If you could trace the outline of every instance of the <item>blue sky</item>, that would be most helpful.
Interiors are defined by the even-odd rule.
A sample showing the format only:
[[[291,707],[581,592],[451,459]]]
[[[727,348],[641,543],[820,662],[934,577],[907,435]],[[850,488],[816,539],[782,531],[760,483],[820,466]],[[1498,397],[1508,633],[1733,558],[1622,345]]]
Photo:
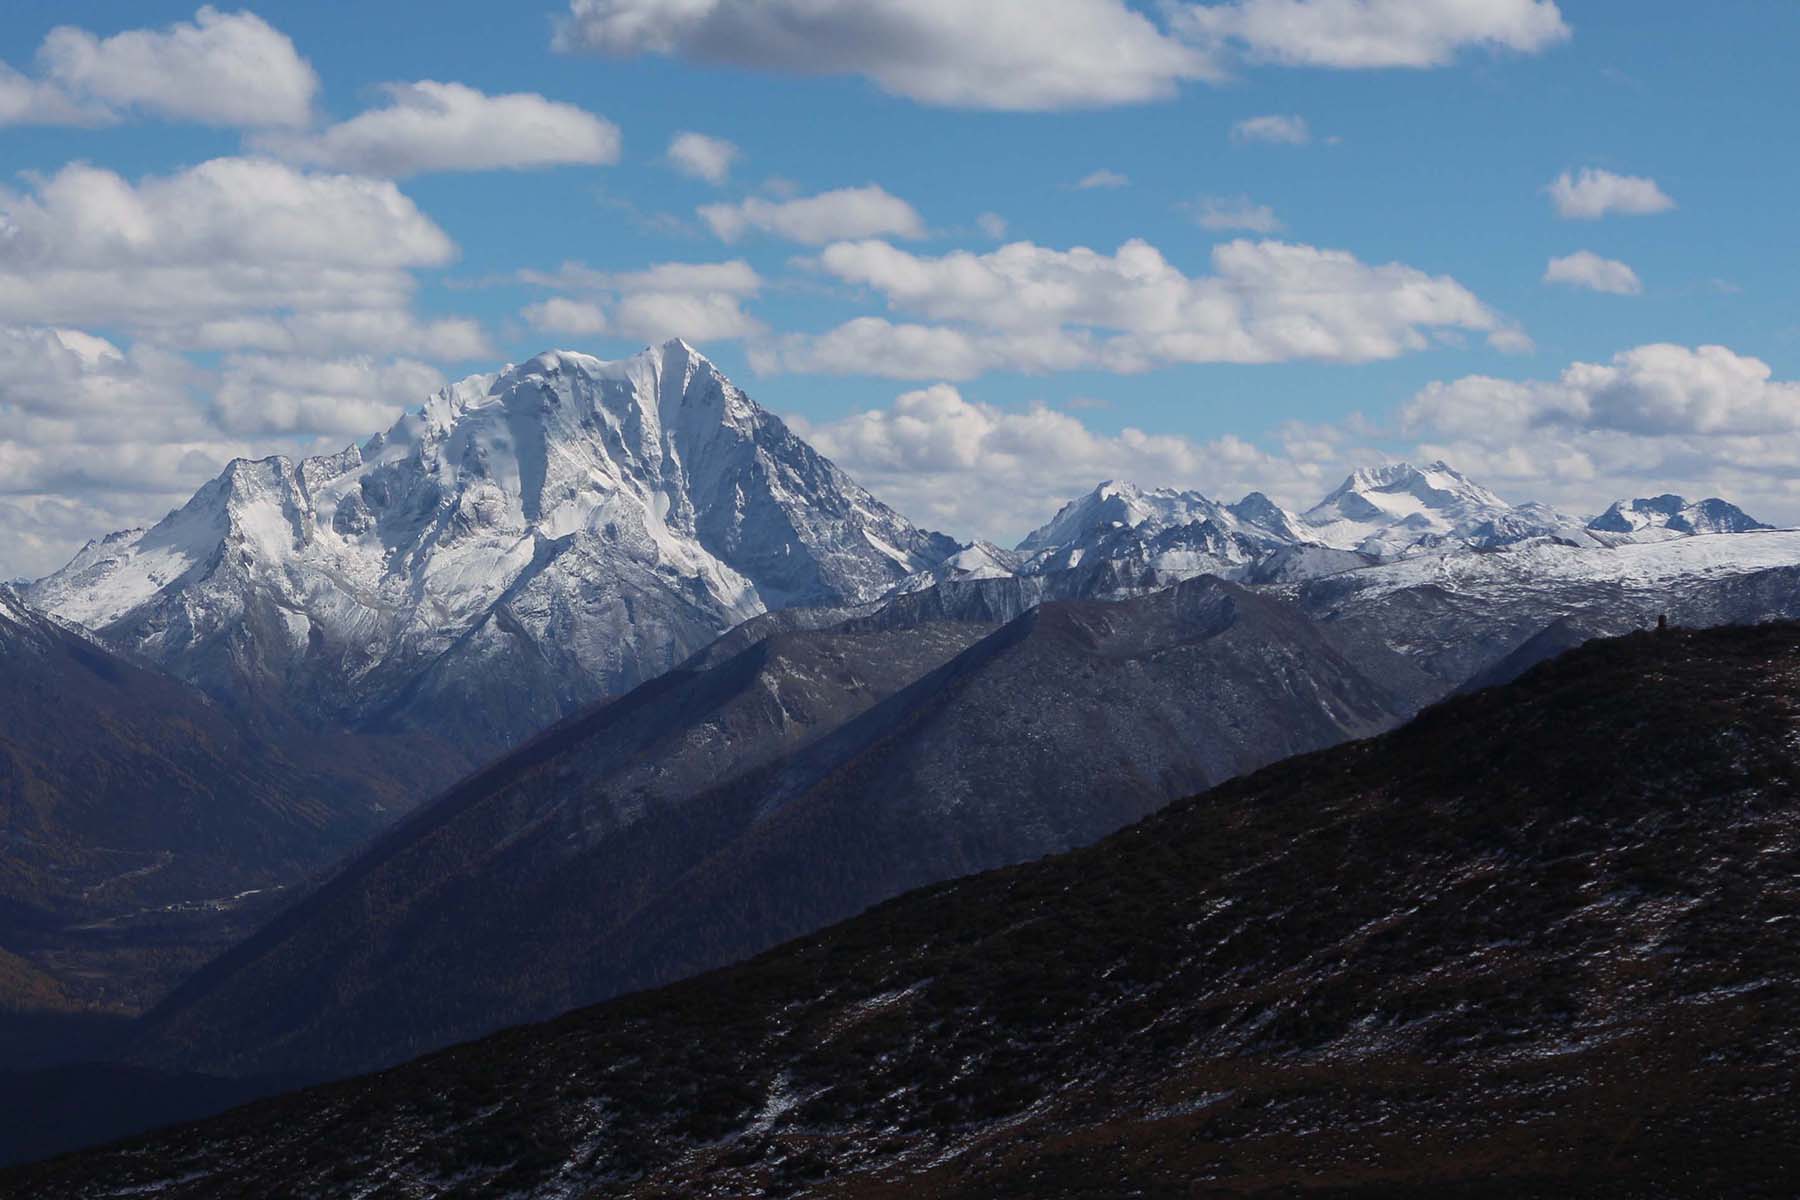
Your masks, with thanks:
[[[1800,248],[1792,233],[1800,5],[1342,0],[997,2],[979,30],[951,3],[834,0],[809,24],[793,0],[718,0],[710,17],[668,0],[257,5],[215,13],[186,4],[20,1],[0,25],[0,301],[1,353],[32,363],[0,386],[0,574],[48,571],[88,536],[158,516],[235,454],[299,453],[367,436],[436,383],[557,345],[618,357],[656,336],[684,336],[898,508],[962,536],[1012,538],[1106,475],[1311,503],[1345,466],[1377,457],[1440,453],[1506,495],[1593,510],[1624,491],[1720,490],[1777,520],[1800,520],[1794,469],[1800,327],[1791,299]],[[232,182],[242,236],[193,233],[188,258],[154,249],[131,271],[61,249],[111,222],[183,222],[184,192],[102,205],[108,172],[132,192],[224,158],[268,165],[254,186]],[[331,127],[395,103],[384,84],[461,84],[471,111],[516,93],[553,115],[530,164],[501,163],[524,108],[473,131],[390,130],[358,155],[330,141]],[[263,191],[323,221],[345,262],[301,272],[254,212]],[[686,131],[735,146],[728,174],[709,182],[670,164],[670,139]],[[307,189],[346,174],[408,209],[399,215]],[[774,227],[723,238],[699,209],[748,203]],[[1587,170],[1594,216],[1560,214],[1550,183]],[[883,213],[803,208],[792,201],[866,187]],[[656,264],[735,264],[673,288]],[[1241,122],[1285,117],[1289,141],[1234,135]],[[1113,255],[1130,242],[1156,256],[1150,285]],[[1076,53],[1069,33],[1099,28],[1132,40]],[[225,328],[228,311],[266,318],[255,335]],[[882,324],[851,345],[833,332],[867,317]],[[243,72],[224,59],[268,52],[274,65]],[[570,262],[585,278],[537,283]]]

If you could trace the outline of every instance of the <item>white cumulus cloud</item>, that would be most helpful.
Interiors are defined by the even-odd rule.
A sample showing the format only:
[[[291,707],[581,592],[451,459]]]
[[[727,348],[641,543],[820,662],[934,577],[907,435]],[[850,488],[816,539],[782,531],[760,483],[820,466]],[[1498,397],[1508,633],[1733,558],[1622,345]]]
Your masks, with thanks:
[[[741,149],[728,140],[690,131],[678,133],[671,141],[666,152],[667,159],[674,168],[682,173],[720,186],[726,181],[733,166],[742,156]]]
[[[1610,294],[1635,295],[1642,293],[1642,283],[1635,271],[1623,262],[1604,258],[1585,249],[1566,256],[1551,258],[1542,277],[1544,282],[1562,284]]]
[[[1573,363],[1554,381],[1515,382],[1476,376],[1429,387],[1405,411],[1407,426],[1470,437],[1511,437],[1531,429],[1607,430],[1646,436],[1790,433],[1800,429],[1800,383],[1776,381],[1768,363],[1715,344],[1693,348],[1659,342],[1620,352],[1608,363]]]
[[[28,77],[0,61],[0,126],[28,125],[96,126],[111,123],[117,117],[110,108],[95,101],[83,101],[69,95],[53,83]]]
[[[316,132],[267,134],[255,139],[259,148],[292,161],[370,175],[400,177],[423,172],[537,168],[562,164],[610,164],[618,162],[622,137],[616,125],[579,107],[531,93],[489,95],[463,84],[428,81],[384,84],[388,104]]]
[[[345,333],[359,320],[379,318],[391,328],[430,329],[410,316],[414,268],[445,264],[456,254],[452,240],[389,181],[334,174],[310,174],[271,160],[224,158],[135,183],[110,170],[74,163],[47,177],[31,179],[24,190],[0,189],[0,321],[80,327],[112,323],[181,343],[198,339],[222,349],[233,345],[223,333],[233,327],[256,332],[256,344],[266,344],[286,322],[335,315]]]
[[[602,272],[578,263],[566,263],[554,272],[522,271],[519,281],[572,294],[553,296],[526,306],[520,314],[532,327],[544,332],[577,336],[608,335],[654,342],[677,336],[695,342],[734,339],[762,332],[764,326],[742,308],[764,286],[759,275],[742,259],[716,263],[665,263],[630,272]]]
[[[226,358],[212,400],[224,431],[237,436],[312,435],[357,441],[392,424],[407,407],[416,405],[446,382],[439,370],[412,359],[384,360],[370,356],[330,359],[311,359],[240,353]]]
[[[141,343],[127,349],[80,329],[0,324],[0,577],[41,575],[63,564],[83,542],[98,533],[151,522],[182,501],[233,457],[334,450],[380,429],[443,382],[436,369],[416,361],[375,356],[324,359],[272,354],[228,354],[215,371],[204,370],[184,356]]]
[[[1130,182],[1129,177],[1121,173],[1105,168],[1100,168],[1089,173],[1073,184],[1077,190],[1116,189],[1127,187]]]
[[[1565,219],[1598,219],[1609,214],[1648,215],[1669,211],[1677,206],[1652,178],[1621,175],[1602,169],[1588,167],[1574,173],[1564,172],[1545,187],[1558,214]]]
[[[1227,4],[1168,0],[1153,5],[1114,0],[591,0],[571,0],[552,43],[558,50],[615,56],[666,55],[697,62],[795,74],[860,76],[892,94],[927,104],[968,108],[1038,111],[1138,103],[1169,98],[1186,80],[1223,81],[1237,60],[1316,68],[1442,67],[1467,49],[1536,53],[1569,38],[1570,32],[1553,0],[1233,0]]]
[[[1372,361],[1427,348],[1437,334],[1461,330],[1484,333],[1503,348],[1511,348],[1523,335],[1455,280],[1401,264],[1369,265],[1344,252],[1274,241],[1233,241],[1212,248],[1210,273],[1190,277],[1145,241],[1131,240],[1110,255],[1079,247],[1063,251],[1018,241],[982,255],[961,251],[939,257],[918,256],[880,240],[833,243],[817,258],[818,269],[843,282],[870,288],[884,295],[890,308],[935,324],[862,317],[819,335],[791,335],[756,349],[758,369],[964,379],[992,370],[1043,371],[1077,369],[1140,371],[1171,363],[1255,363],[1307,359],[1344,362]]]
[[[527,305],[521,311],[521,315],[532,328],[545,332],[582,336],[604,334],[609,330],[609,324],[604,307],[598,303],[557,296]]]
[[[304,311],[215,316],[158,331],[166,341],[189,349],[258,351],[277,354],[332,355],[355,352],[420,355],[443,360],[469,360],[490,357],[493,351],[486,333],[475,319],[457,317],[425,319],[403,307],[379,308],[328,308]]]
[[[775,201],[753,196],[738,202],[701,206],[698,214],[718,238],[731,243],[752,230],[805,244],[816,245],[837,240],[875,236],[923,237],[926,229],[922,218],[910,204],[875,185],[834,190],[810,196]]]
[[[103,37],[71,25],[53,28],[37,51],[38,78],[29,79],[0,63],[0,123],[91,124],[139,114],[231,127],[299,127],[311,121],[319,78],[288,37],[251,12],[223,13],[208,5],[199,9],[192,22],[178,22],[161,29],[137,29]]]
[[[1793,521],[1800,517],[1800,486],[1792,467],[1800,457],[1800,382],[1777,380],[1767,363],[1724,347],[1650,344],[1623,351],[1602,363],[1573,363],[1552,380],[1512,380],[1473,376],[1428,386],[1401,410],[1402,429],[1419,442],[1419,454],[1447,458],[1466,471],[1576,511],[1594,512],[1616,497],[1644,494],[1644,488],[1674,491],[1693,499],[1722,494],[1767,521]]]

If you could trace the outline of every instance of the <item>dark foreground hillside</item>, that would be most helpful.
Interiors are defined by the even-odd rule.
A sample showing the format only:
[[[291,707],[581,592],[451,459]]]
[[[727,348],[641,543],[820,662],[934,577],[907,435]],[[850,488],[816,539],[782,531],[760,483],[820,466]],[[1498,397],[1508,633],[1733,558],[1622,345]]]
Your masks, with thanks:
[[[746,964],[453,1049],[379,1075],[291,1095],[137,1142],[0,1175],[0,1194],[20,1196],[902,1196],[1793,1196],[1800,1177],[1800,625],[1630,636],[1582,647],[1510,684],[1446,702],[1393,734],[1288,761],[1176,805],[1091,848],[916,892]]]

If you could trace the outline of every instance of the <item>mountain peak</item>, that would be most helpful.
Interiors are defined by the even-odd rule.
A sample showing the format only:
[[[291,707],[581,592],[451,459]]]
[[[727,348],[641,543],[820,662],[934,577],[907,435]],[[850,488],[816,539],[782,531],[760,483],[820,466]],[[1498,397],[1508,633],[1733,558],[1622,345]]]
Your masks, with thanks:
[[[1148,490],[1132,482],[1114,479],[1102,482],[1084,496],[1066,503],[1050,522],[1029,534],[1016,548],[1023,553],[1050,546],[1066,546],[1079,539],[1117,529],[1162,528],[1217,516],[1224,509],[1199,491],[1162,487]]]
[[[1405,461],[1356,468],[1322,503],[1329,503],[1341,496],[1374,491],[1410,491],[1423,497],[1428,493],[1451,495],[1461,493],[1479,493],[1485,501],[1500,502],[1492,493],[1440,459],[1420,467]]]
[[[1700,533],[1748,532],[1769,527],[1717,497],[1695,503],[1671,494],[1619,502],[1588,524],[1537,501],[1513,505],[1440,458],[1421,464],[1400,461],[1356,467],[1319,503],[1298,517],[1258,491],[1232,504],[1219,504],[1200,493],[1110,479],[1062,507],[1052,521],[1030,533],[1017,547],[1025,557],[1019,574],[1039,575],[1079,568],[1120,588],[1143,589],[1206,573],[1261,581],[1303,574],[1330,574],[1375,562],[1462,549],[1494,549],[1547,538],[1576,547],[1600,548]]]
[[[1716,496],[1693,503],[1678,495],[1666,493],[1658,496],[1617,500],[1603,513],[1588,523],[1587,528],[1605,533],[1640,535],[1687,535],[1707,533],[1736,533],[1772,528],[1735,505]]]
[[[1296,516],[1259,491],[1252,491],[1235,504],[1226,507],[1239,522],[1287,541],[1300,542],[1305,540],[1305,535]]]
[[[1143,489],[1131,481],[1107,480],[1097,485],[1091,494],[1100,499],[1120,498],[1133,499],[1140,497],[1144,494]]]
[[[742,392],[690,344],[676,338],[615,362],[563,349],[447,386],[361,447],[295,464],[285,458],[234,461],[188,503],[147,532],[91,549],[32,590],[34,604],[102,629],[220,695],[281,683],[329,721],[358,720],[405,692],[408,702],[453,723],[470,709],[494,713],[493,741],[509,740],[604,692],[627,688],[685,658],[731,625],[772,607],[870,601],[955,548],[882,505]],[[427,704],[431,689],[454,689],[456,703]]]
[[[1443,461],[1436,460],[1421,468],[1405,461],[1354,470],[1338,488],[1300,518],[1312,540],[1324,545],[1387,558],[1445,545],[1490,547],[1555,533],[1576,523],[1541,505],[1514,506]]]
[[[503,369],[499,374],[552,374],[562,371],[574,371],[587,375],[628,374],[631,366],[638,364],[661,370],[680,370],[688,364],[716,368],[704,353],[682,338],[672,338],[658,344],[645,346],[635,353],[618,360],[606,360],[584,351],[562,348],[547,348],[522,363]]]

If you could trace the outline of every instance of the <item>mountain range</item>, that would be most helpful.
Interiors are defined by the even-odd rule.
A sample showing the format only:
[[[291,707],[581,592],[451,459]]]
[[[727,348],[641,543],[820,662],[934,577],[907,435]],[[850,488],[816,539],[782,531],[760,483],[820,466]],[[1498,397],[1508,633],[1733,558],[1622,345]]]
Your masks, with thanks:
[[[674,340],[615,363],[561,351],[449,386],[370,441],[318,459],[238,461],[157,524],[92,541],[63,569],[28,586],[25,601],[222,699],[282,712],[313,728],[429,732],[487,757],[602,698],[619,695],[677,665],[738,624],[768,610],[865,605],[952,579],[1053,576],[1049,594],[1066,598],[1135,594],[1208,573],[1252,583],[1293,581],[1410,557],[1551,539],[1597,550],[1650,538],[1767,528],[1720,499],[1692,505],[1676,497],[1623,502],[1588,524],[1538,504],[1511,505],[1442,463],[1359,469],[1314,508],[1294,515],[1259,493],[1225,505],[1197,493],[1110,483],[1071,503],[1012,551],[924,532],[867,493],[683,342]]]
[[[1383,737],[1289,760],[1172,806],[1089,848],[924,889],[739,966],[478,1041],[379,1075],[303,1092],[119,1146],[0,1174],[0,1193],[25,1196],[290,1194],[922,1197],[1335,1194],[1415,1198],[1785,1194],[1792,1183],[1800,983],[1791,951],[1800,864],[1791,835],[1800,780],[1791,727],[1800,708],[1800,628],[1792,624],[1596,641],[1507,685],[1453,700]]]
[[[178,886],[179,902],[294,883],[478,760],[554,727],[391,835],[315,898],[159,1007],[146,1061],[223,1070],[349,1071],[710,965],[838,918],[906,887],[1088,841],[1169,799],[1280,756],[1382,728],[1463,686],[1503,679],[1583,638],[1640,627],[1666,612],[1695,625],[1798,615],[1790,579],[1800,546],[1721,500],[1623,500],[1587,524],[1538,504],[1512,506],[1443,463],[1359,469],[1309,511],[1291,513],[1259,493],[1225,505],[1197,493],[1102,483],[1009,550],[919,532],[815,452],[677,340],[617,363],[558,352],[447,388],[384,434],[327,459],[240,461],[157,525],[101,539],[7,610],[93,661],[123,654],[141,678],[252,740],[217,761],[264,761],[265,810],[211,794],[203,777],[183,804],[228,823],[314,803],[315,778],[280,755],[303,743],[403,749],[367,774],[392,781],[387,798],[330,837],[258,827],[281,861],[233,846],[240,875],[205,884],[168,869],[113,874]],[[905,828],[837,892],[782,876],[768,918],[647,959],[623,948],[678,908],[711,922],[732,902],[690,876],[768,849],[798,859],[835,857],[795,814],[845,802],[820,798],[877,763]],[[507,1000],[480,996],[479,956],[533,975],[525,948],[558,940],[554,974]],[[1117,761],[1124,805],[1057,782],[1101,747]],[[487,910],[491,948],[425,950],[461,906]],[[372,1021],[356,1036],[334,1006],[398,1013],[415,993],[433,995],[443,1020]],[[302,927],[329,895],[362,908],[321,943]],[[1136,672],[1101,712],[1082,711],[1084,689],[1115,670]],[[595,924],[611,929],[618,961],[583,964],[578,944]],[[317,971],[350,973],[313,1008],[296,978]],[[67,843],[157,856],[98,826]],[[272,1056],[256,1034],[225,1035],[248,1014],[287,1049]],[[415,946],[423,975],[374,950],[389,941]],[[1191,587],[1139,606],[1128,601],[1210,576],[1245,585]],[[297,1028],[335,1028],[357,1044],[327,1050]],[[554,882],[588,877],[637,881],[622,890]],[[422,770],[409,748],[455,744]],[[236,999],[235,987],[270,988],[281,1003]],[[1237,659],[1181,674],[1229,645]],[[408,899],[376,904],[350,880]],[[986,742],[945,734],[982,727]]]
[[[0,795],[10,815],[0,874],[46,910],[0,926],[0,994],[31,1004],[148,1012],[108,1046],[143,1105],[95,1134],[140,1127],[164,1080],[203,1107],[263,1081],[336,1078],[740,960],[915,888],[1088,845],[1172,801],[1287,757],[1382,733],[1446,698],[1508,682],[1581,643],[1658,624],[1704,626],[1800,618],[1800,532],[1771,529],[1722,500],[1626,499],[1586,522],[1537,504],[1511,505],[1443,463],[1358,469],[1312,509],[1291,513],[1259,493],[1227,505],[1195,492],[1102,483],[1011,549],[923,532],[870,496],[679,341],[615,363],[559,352],[449,387],[384,434],[329,458],[237,462],[161,523],[91,543],[65,570],[0,599],[0,712],[17,712],[17,745],[0,736]]]
[[[1251,587],[1206,576],[1122,600],[1059,599],[1053,589],[1076,574],[953,580],[818,627],[800,628],[790,609],[745,625],[684,667],[552,730],[404,823],[322,889],[186,983],[141,1024],[133,1061],[233,1075],[337,1073],[380,1066],[497,1027],[725,964],[916,886],[1081,845],[1183,795],[1284,756],[1377,732],[1458,691],[1504,681],[1586,639],[1655,625],[1662,616],[1695,626],[1800,618],[1800,533],[1696,537],[1598,551],[1540,540],[1477,554],[1421,557],[1292,584]]]
[[[537,739],[402,824],[323,888],[187,983],[143,1022],[134,1060],[226,1074],[342,1074],[390,1063],[470,1036],[737,960],[916,886],[1086,844],[1178,797],[1279,758],[1390,728],[1420,702],[1404,664],[1365,646],[1354,664],[1329,633],[1281,601],[1203,578],[1125,602],[1045,602],[998,627],[903,605],[817,632],[774,635],[712,665],[678,670]]]
[[[1203,573],[1255,583],[1293,582],[1409,558],[1494,549],[1542,541],[1591,550],[1699,534],[1745,532],[1770,529],[1727,502],[1716,498],[1692,504],[1677,496],[1617,502],[1602,515],[1586,522],[1537,503],[1512,505],[1440,460],[1421,468],[1404,462],[1356,470],[1313,508],[1294,514],[1257,492],[1234,504],[1221,504],[1197,492],[1108,482],[1065,506],[1051,521],[1029,534],[1011,555],[979,542],[905,586],[925,586],[939,578],[1082,572],[1100,588],[1125,589],[1161,586]]]

